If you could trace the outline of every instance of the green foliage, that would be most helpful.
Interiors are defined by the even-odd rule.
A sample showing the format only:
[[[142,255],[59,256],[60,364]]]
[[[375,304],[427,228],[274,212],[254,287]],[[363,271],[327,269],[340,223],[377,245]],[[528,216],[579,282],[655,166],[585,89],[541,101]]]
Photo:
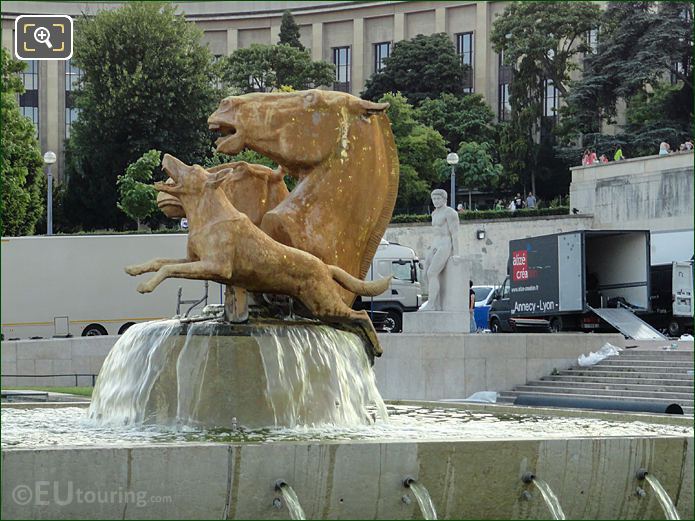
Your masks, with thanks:
[[[550,80],[562,96],[567,96],[570,73],[578,68],[577,56],[586,50],[584,39],[587,32],[595,26],[600,10],[596,2],[573,2],[514,2],[508,5],[501,16],[494,22],[491,38],[494,50],[499,53],[504,52],[505,64],[513,68],[513,78],[510,88],[511,124],[502,130],[500,153],[506,171],[523,179],[529,179],[535,192],[535,177],[539,169],[539,146],[534,140],[541,127],[546,80]]]
[[[495,115],[481,94],[457,95],[443,92],[440,97],[433,99],[427,99],[422,102],[418,110],[419,121],[436,129],[445,139],[450,150],[456,150],[461,142],[494,143],[497,138],[497,131],[494,124]]]
[[[407,98],[409,103],[416,105],[427,98],[434,99],[440,97],[441,93],[462,94],[464,74],[467,66],[463,66],[450,38],[445,32],[426,36],[421,34],[409,40],[395,42],[391,55],[385,59],[385,66],[383,70],[371,76],[367,81],[362,95],[364,99],[375,100],[381,98],[384,94],[400,92]]]
[[[583,77],[572,84],[567,100],[567,106],[562,109],[563,121],[558,133],[563,139],[563,145],[576,144],[575,153],[579,153],[582,147],[593,146],[610,152],[616,144],[622,144],[626,154],[631,157],[656,153],[660,141],[666,140],[675,146],[692,132],[693,94],[692,82],[693,6],[689,2],[610,2],[600,18],[599,43],[596,53],[586,57]],[[620,100],[625,100],[627,107],[627,124],[616,137],[601,134],[600,120],[615,124]],[[665,83],[672,75],[677,82],[673,87]]]
[[[176,13],[175,7],[167,3],[129,2],[118,9],[103,11],[93,17],[83,17],[76,21],[74,62],[84,72],[76,96],[76,103],[80,111],[79,118],[72,126],[71,137],[66,144],[66,172],[68,183],[65,205],[72,223],[88,229],[122,227],[127,222],[117,208],[116,177],[146,151],[154,148],[172,153],[187,163],[199,162],[209,143],[206,119],[215,107],[217,95],[213,85],[214,74],[210,51],[201,44],[202,31]]]
[[[2,123],[1,138],[2,155],[0,172],[2,185],[2,197],[0,201],[0,235],[5,236],[17,236],[34,234],[37,221],[43,216],[44,208],[45,178],[42,171],[43,162],[33,123],[21,114],[15,95],[22,93],[24,89],[18,73],[25,69],[25,63],[12,59],[7,49],[2,48],[1,55],[2,88],[1,105],[1,119]]]
[[[252,164],[258,164],[266,166],[275,170],[278,166],[274,161],[250,149],[244,149],[239,153],[232,156],[218,153],[214,148],[210,157],[202,165],[206,168],[210,168],[221,164],[239,161],[243,161]],[[297,185],[297,179],[285,174],[284,179],[286,185],[290,191]]]
[[[512,212],[504,210],[497,210],[467,211],[459,214],[459,219],[463,221],[475,220],[501,219],[561,215],[569,215],[569,207],[565,206],[556,207],[535,209],[523,209]],[[431,222],[431,215],[427,214],[397,214],[392,217],[391,223],[395,224],[400,223],[427,223]]]
[[[459,162],[455,168],[458,186],[473,188],[485,188],[497,186],[498,180],[502,173],[502,165],[498,164],[494,164],[490,152],[491,147],[488,143],[462,142],[458,148]]]
[[[299,28],[292,14],[289,10],[283,11],[279,35],[279,43],[291,46],[302,50],[306,50],[300,41],[300,33]]]
[[[156,199],[157,193],[151,183],[154,169],[160,165],[161,152],[153,149],[148,151],[136,161],[128,166],[124,175],[117,177],[117,184],[120,198],[117,207],[132,219],[136,220],[139,229],[141,221],[154,213],[157,209]]]
[[[334,65],[323,61],[312,61],[311,56],[308,51],[284,44],[270,45],[253,44],[249,47],[238,49],[223,61],[223,79],[228,85],[245,93],[257,91],[272,91],[277,90],[284,86],[289,86],[297,90],[303,90],[324,85],[330,85],[334,79]]]
[[[441,182],[442,178],[437,168],[436,160],[446,156],[447,152],[444,139],[436,130],[419,122],[416,111],[403,95],[399,93],[383,95],[378,102],[389,102],[388,116],[391,122],[399,158],[400,168],[399,191],[396,204],[398,208],[422,207],[427,204],[430,190]]]

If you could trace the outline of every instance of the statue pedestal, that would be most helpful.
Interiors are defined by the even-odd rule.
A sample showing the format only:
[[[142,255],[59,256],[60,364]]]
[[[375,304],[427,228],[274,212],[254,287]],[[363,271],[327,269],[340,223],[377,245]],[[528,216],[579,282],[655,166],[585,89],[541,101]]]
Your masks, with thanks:
[[[441,311],[419,311],[417,312],[403,314],[403,333],[410,333],[434,334],[438,333],[470,333],[469,315],[468,311],[463,312]]]
[[[461,258],[456,264],[450,257],[441,276],[441,292],[442,311],[449,312],[464,312],[468,315],[469,305],[469,289],[470,271],[467,264]]]
[[[442,305],[442,310],[423,310],[412,313],[403,313],[403,333],[470,333],[469,296],[469,271],[468,266],[462,259],[455,263],[450,257],[440,277],[440,297]]]

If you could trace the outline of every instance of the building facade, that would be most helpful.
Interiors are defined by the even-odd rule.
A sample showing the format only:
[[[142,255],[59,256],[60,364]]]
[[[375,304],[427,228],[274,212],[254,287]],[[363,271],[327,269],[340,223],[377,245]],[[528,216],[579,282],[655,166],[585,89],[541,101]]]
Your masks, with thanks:
[[[463,63],[471,66],[465,81],[465,91],[482,94],[501,121],[509,117],[509,84],[512,74],[502,64],[501,57],[493,51],[489,37],[495,17],[503,11],[508,2],[462,1],[380,1],[368,2],[294,1],[219,1],[215,2],[181,2],[177,4],[186,18],[199,26],[204,32],[203,40],[215,56],[224,56],[254,43],[271,44],[278,42],[282,13],[287,9],[291,10],[300,29],[300,39],[315,60],[324,60],[336,65],[336,78],[331,88],[359,95],[369,77],[383,67],[383,60],[391,53],[394,43],[421,34],[448,33]],[[58,179],[63,175],[63,144],[77,115],[72,99],[72,92],[81,72],[69,61],[32,61],[23,75],[26,93],[19,98],[22,111],[37,127],[42,150],[54,150],[58,155]],[[7,1],[2,3],[2,46],[14,51],[14,23],[17,16],[23,14],[67,14],[72,16],[93,15],[102,10],[119,8],[123,2],[29,2]]]

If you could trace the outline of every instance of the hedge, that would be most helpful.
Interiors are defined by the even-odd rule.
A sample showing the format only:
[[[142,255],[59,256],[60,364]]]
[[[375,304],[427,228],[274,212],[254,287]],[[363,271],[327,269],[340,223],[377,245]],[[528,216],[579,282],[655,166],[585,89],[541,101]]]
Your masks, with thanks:
[[[534,209],[522,209],[512,212],[505,210],[496,210],[466,211],[459,214],[459,219],[462,221],[488,219],[499,219],[540,216],[559,215],[569,215],[569,206],[562,206],[561,207]],[[431,222],[431,215],[425,214],[401,214],[392,216],[391,223],[406,223]]]

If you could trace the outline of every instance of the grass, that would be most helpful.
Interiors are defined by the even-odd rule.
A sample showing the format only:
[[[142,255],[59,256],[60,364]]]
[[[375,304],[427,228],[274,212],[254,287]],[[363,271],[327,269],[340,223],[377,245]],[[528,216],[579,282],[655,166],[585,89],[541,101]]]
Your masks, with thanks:
[[[30,390],[43,391],[57,393],[63,393],[83,396],[90,397],[92,396],[93,388],[91,387],[44,387],[26,386],[21,387],[2,387],[2,390]]]

